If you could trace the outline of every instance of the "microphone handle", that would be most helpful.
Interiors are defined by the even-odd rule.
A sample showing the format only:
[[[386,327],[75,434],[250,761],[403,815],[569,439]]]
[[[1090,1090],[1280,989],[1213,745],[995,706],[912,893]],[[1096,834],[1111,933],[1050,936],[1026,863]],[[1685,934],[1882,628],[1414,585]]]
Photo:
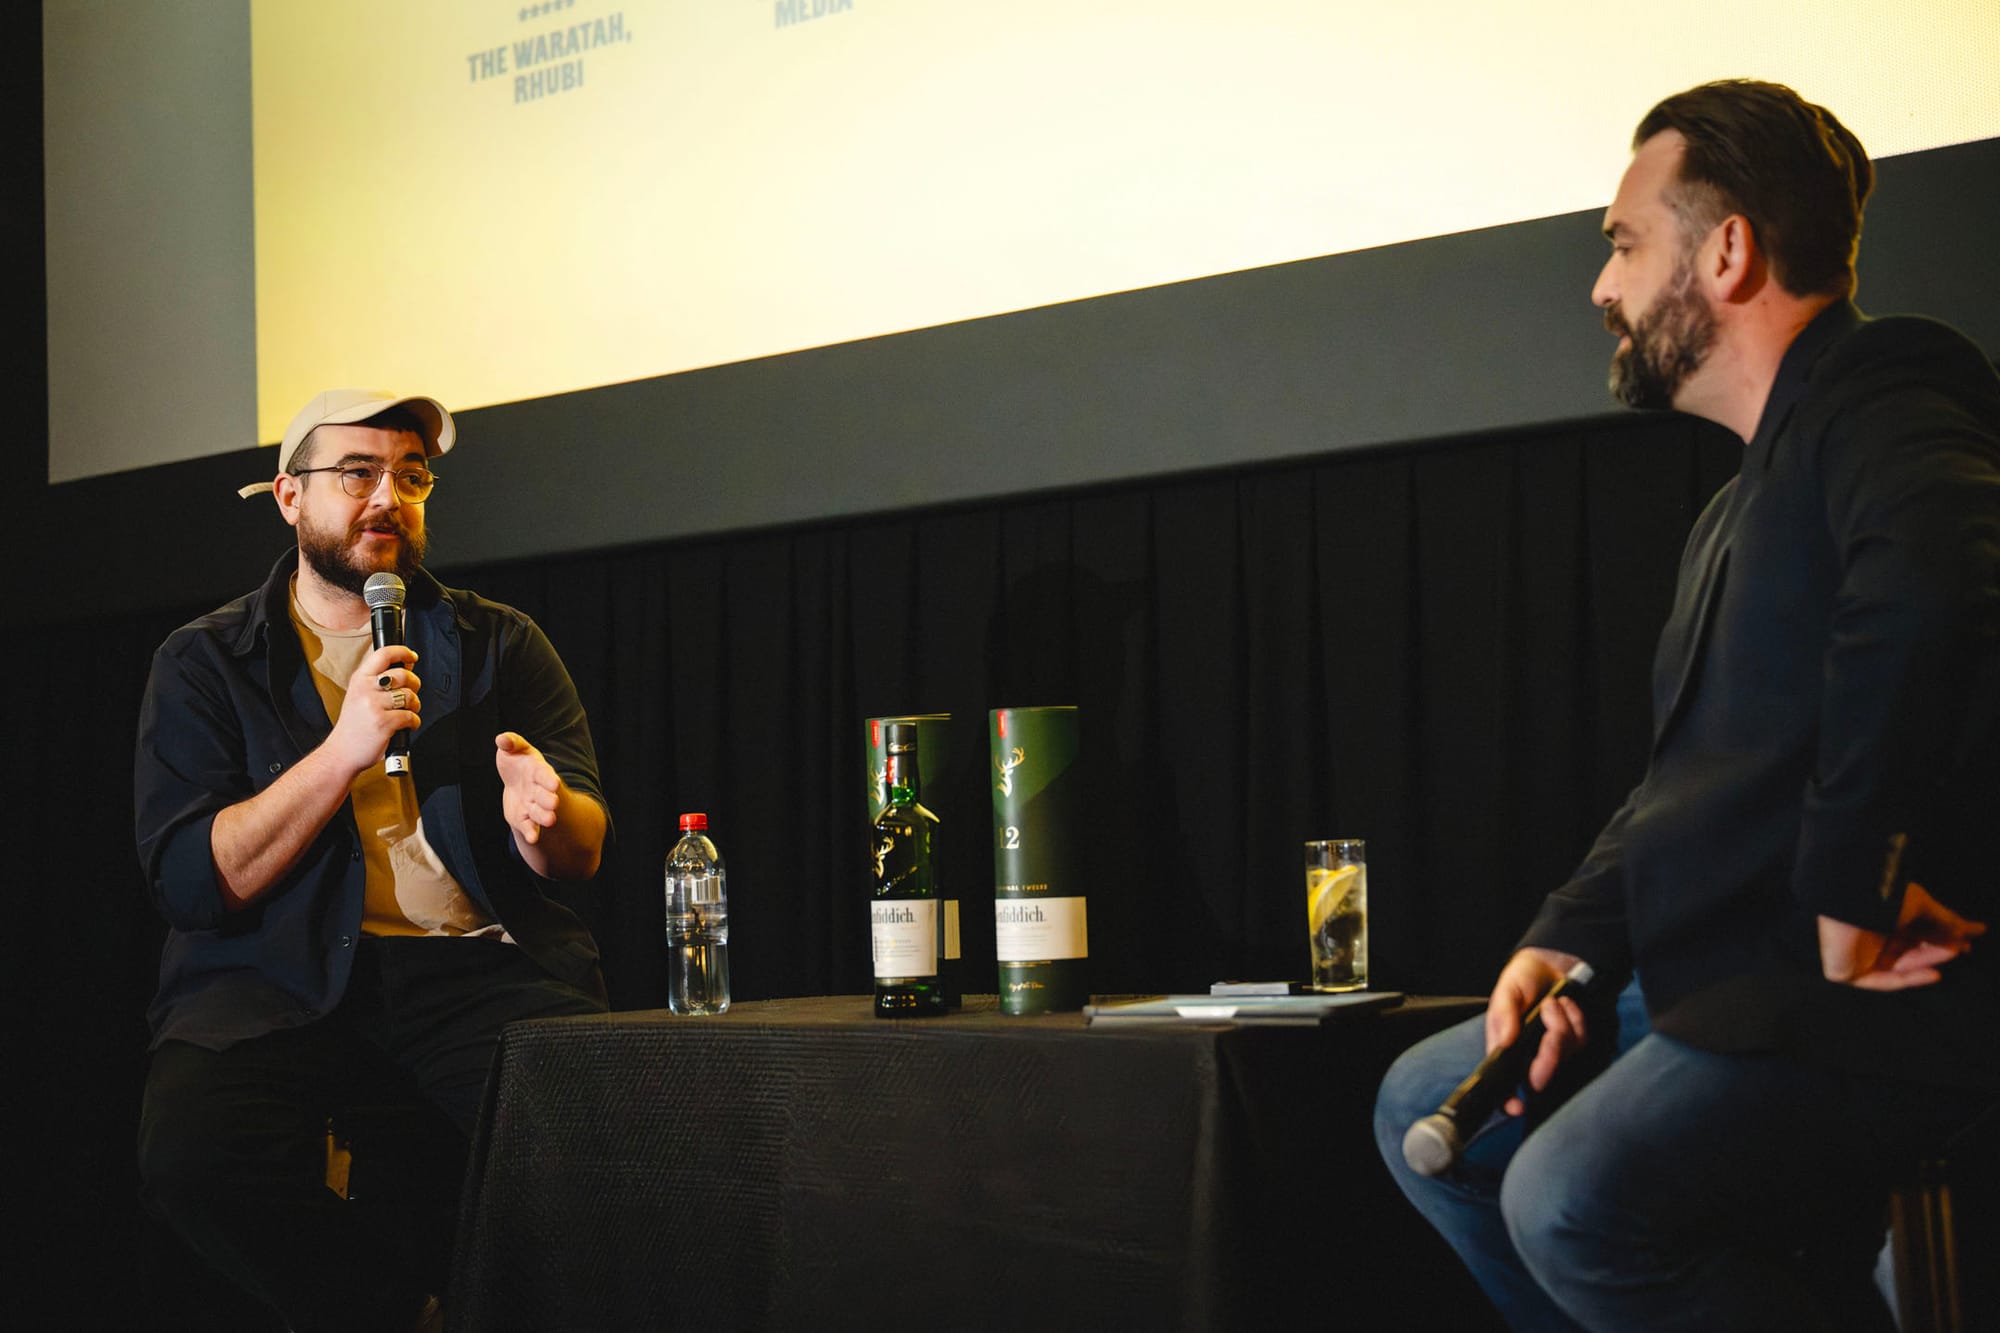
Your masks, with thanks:
[[[375,648],[405,643],[404,609],[399,605],[385,605],[371,608],[371,637]],[[390,776],[409,776],[411,772],[409,752],[409,730],[399,730],[389,739],[384,758],[384,772]]]
[[[1524,1016],[1520,1030],[1513,1042],[1490,1051],[1467,1077],[1453,1091],[1439,1108],[1439,1114],[1449,1117],[1459,1124],[1474,1127],[1482,1124],[1517,1086],[1534,1051],[1538,1048],[1543,1031],[1539,1016],[1539,1003]]]

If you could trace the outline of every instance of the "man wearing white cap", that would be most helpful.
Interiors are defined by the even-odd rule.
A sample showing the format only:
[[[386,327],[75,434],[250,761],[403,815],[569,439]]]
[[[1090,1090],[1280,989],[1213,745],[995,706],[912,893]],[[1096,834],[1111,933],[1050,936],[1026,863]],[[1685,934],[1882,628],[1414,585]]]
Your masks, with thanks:
[[[593,876],[609,826],[587,722],[569,677],[545,635],[521,612],[439,584],[422,568],[432,460],[454,447],[452,416],[431,398],[342,388],[317,395],[286,429],[273,481],[243,488],[245,497],[268,490],[298,537],[259,589],[175,632],[156,654],[141,715],[136,762],[137,841],[151,891],[170,927],[150,1019],[154,1039],[138,1147],[148,1199],[200,1256],[278,1310],[295,1331],[436,1327],[463,1141],[474,1126],[495,1039],[506,1021],[604,1009],[596,947],[583,923],[543,892],[545,882]],[[356,1107],[399,1101],[425,1101],[452,1124],[431,1189],[437,1222],[413,1249],[372,1233],[326,1185],[326,1130]],[[375,645],[369,608],[404,597],[405,642]],[[393,740],[408,758],[384,763]]]

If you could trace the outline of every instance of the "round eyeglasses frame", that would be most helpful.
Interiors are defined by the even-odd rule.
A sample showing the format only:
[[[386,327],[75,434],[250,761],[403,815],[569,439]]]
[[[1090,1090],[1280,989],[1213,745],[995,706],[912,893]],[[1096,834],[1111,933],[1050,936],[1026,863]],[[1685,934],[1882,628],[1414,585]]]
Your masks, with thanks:
[[[364,500],[372,496],[380,484],[385,473],[393,477],[393,490],[399,500],[406,503],[423,503],[432,492],[437,480],[436,475],[425,469],[388,469],[376,464],[348,463],[323,467],[299,469],[291,475],[303,476],[319,473],[337,473],[343,491],[351,497]]]

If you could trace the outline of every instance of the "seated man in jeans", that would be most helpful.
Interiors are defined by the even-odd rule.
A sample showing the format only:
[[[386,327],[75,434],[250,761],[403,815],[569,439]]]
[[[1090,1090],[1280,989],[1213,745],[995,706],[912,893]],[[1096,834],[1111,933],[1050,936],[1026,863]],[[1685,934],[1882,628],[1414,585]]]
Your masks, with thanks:
[[[1377,1102],[1377,1139],[1393,1174],[1515,1328],[1634,1330],[1889,1327],[1869,1277],[1892,1174],[1989,1100],[2000,1077],[2000,981],[1977,939],[2000,887],[2000,383],[1983,353],[1947,327],[1917,318],[1866,319],[1852,304],[1855,253],[1873,172],[1861,146],[1830,112],[1777,85],[1730,80],[1668,97],[1644,118],[1604,229],[1612,250],[1592,295],[1617,343],[1610,385],[1628,406],[1685,410],[1725,425],[1746,443],[1741,470],[1695,522],[1654,666],[1654,744],[1645,774],[1570,881],[1551,894],[1494,985],[1486,1015],[1407,1051],[1386,1077]],[[1526,1011],[1580,960],[1597,972],[1590,1010],[1566,993],[1547,1005],[1526,1088],[1445,1173],[1429,1178],[1406,1165],[1400,1144],[1492,1047],[1513,1041]],[[1566,1100],[1539,1096],[1554,1080],[1577,1088]]]
[[[435,400],[350,389],[320,393],[295,417],[279,448],[271,491],[297,538],[257,590],[175,632],[156,653],[141,714],[136,763],[137,843],[154,899],[167,924],[138,1148],[147,1198],[201,1257],[278,1310],[297,1331],[436,1328],[444,1274],[419,1270],[324,1186],[327,1117],[384,1093],[427,1100],[469,1137],[501,1026],[515,1019],[603,1010],[596,946],[581,921],[543,892],[546,881],[593,876],[608,829],[588,724],[567,672],[543,633],[521,612],[439,584],[422,568],[432,459],[453,448],[455,423]],[[406,586],[406,642],[374,646],[364,586],[386,573]],[[459,1169],[438,1171],[442,1233],[427,1248],[447,1254]],[[396,737],[409,738],[407,762],[384,762]]]

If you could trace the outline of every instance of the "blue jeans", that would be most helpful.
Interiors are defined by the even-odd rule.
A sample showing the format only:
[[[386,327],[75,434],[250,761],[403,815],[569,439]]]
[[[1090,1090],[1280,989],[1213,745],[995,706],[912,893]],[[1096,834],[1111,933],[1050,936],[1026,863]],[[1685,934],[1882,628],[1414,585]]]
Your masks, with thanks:
[[[1895,1172],[1977,1111],[1975,1095],[1805,1066],[1777,1056],[1714,1054],[1650,1032],[1636,982],[1618,1000],[1617,1054],[1611,1065],[1529,1133],[1518,1119],[1498,1117],[1469,1143],[1458,1167],[1436,1178],[1422,1177],[1406,1166],[1400,1145],[1409,1125],[1435,1109],[1484,1054],[1483,1019],[1472,1019],[1410,1048],[1389,1071],[1377,1095],[1375,1126],[1379,1150],[1401,1189],[1458,1253],[1511,1328],[1522,1330],[1890,1329],[1892,1322],[1870,1275],[1882,1238],[1887,1188]]]

